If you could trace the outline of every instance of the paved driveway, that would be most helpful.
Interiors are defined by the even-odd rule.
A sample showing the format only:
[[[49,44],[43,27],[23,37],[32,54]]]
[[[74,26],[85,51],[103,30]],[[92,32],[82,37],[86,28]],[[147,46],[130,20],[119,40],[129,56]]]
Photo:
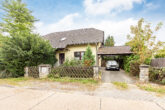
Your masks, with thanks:
[[[132,100],[118,99],[109,97],[93,96],[79,94],[69,93],[63,93],[54,91],[44,90],[34,90],[22,88],[14,87],[15,88],[8,87],[4,87],[0,86],[0,110],[164,110],[162,107],[153,102],[144,101],[140,100]]]
[[[104,70],[106,69],[104,68],[101,69],[102,73],[102,82],[106,82],[106,83],[118,81],[116,82],[120,82],[133,83],[136,81],[134,80],[129,76],[126,74],[124,70],[116,71],[112,70],[114,71],[110,70],[112,71],[108,70]]]

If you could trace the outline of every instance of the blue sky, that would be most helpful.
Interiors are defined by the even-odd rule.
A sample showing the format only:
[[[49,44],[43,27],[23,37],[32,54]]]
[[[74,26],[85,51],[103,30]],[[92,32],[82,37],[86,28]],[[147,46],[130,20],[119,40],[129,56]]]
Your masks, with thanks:
[[[23,0],[28,4],[28,8],[32,10],[35,17],[42,21],[46,23],[49,23],[60,20],[61,19],[65,16],[72,13],[79,13],[83,16],[85,17],[87,16],[95,20],[96,19],[110,18],[112,19],[122,19],[130,17],[139,18],[144,17],[142,18],[146,18],[149,20],[161,20],[165,19],[165,14],[164,16],[165,11],[164,7],[165,5],[165,1],[163,0],[125,0],[126,3],[127,1],[130,2],[132,2],[133,7],[127,10],[121,9],[121,12],[117,12],[117,14],[114,13],[116,13],[116,11],[112,9],[112,13],[99,14],[94,16],[87,14],[89,15],[86,15],[84,3],[86,1],[93,1],[93,3],[97,3],[97,1],[99,1],[98,3],[109,1],[111,1],[113,2],[114,0]],[[124,1],[124,0],[115,0],[117,1]],[[115,14],[115,15],[116,16],[112,15],[113,14]],[[111,2],[107,2],[110,3],[112,3]],[[121,3],[119,2],[118,2],[119,4]],[[97,11],[97,10],[98,9],[94,10]]]
[[[112,35],[115,37],[115,41],[117,45],[123,45],[126,41],[126,37],[130,32],[130,26],[133,25],[137,24],[137,22],[140,18],[144,18],[147,21],[151,23],[152,23],[154,27],[160,21],[164,23],[163,27],[162,28],[159,32],[155,33],[158,37],[158,41],[159,40],[165,41],[165,0],[23,0],[23,2],[27,3],[28,8],[33,11],[33,14],[39,21],[35,23],[36,29],[34,30],[42,35],[44,35],[53,32],[69,30],[81,28],[89,28],[91,27],[99,29],[105,31],[105,37],[108,35]]]

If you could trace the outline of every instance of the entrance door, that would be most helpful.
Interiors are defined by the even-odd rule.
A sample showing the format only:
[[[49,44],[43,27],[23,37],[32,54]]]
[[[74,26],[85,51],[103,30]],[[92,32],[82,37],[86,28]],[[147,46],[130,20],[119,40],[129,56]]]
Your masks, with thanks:
[[[64,63],[65,59],[65,54],[64,53],[60,53],[59,56],[59,61],[60,65]]]

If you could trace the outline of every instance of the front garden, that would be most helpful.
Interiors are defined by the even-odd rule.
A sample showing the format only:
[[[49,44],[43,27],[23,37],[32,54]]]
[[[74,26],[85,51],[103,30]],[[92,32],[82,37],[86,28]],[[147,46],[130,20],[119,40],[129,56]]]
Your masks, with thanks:
[[[95,63],[94,57],[90,48],[90,46],[88,46],[84,55],[82,61],[72,60],[66,60],[62,66],[55,68],[53,67],[56,62],[55,53],[55,49],[52,48],[49,42],[42,39],[40,35],[34,32],[34,24],[36,20],[29,9],[27,8],[26,4],[19,0],[12,0],[8,2],[6,1],[1,2],[2,10],[5,16],[3,16],[3,21],[0,22],[0,77],[3,78],[9,77],[14,78],[19,77],[23,77],[25,73],[24,68],[27,67],[32,67],[37,68],[38,65],[43,64],[48,64],[52,65],[51,73],[49,74],[48,78],[57,81],[62,81],[64,80],[69,81],[96,82],[92,79],[94,74],[92,67]],[[156,29],[151,29],[151,24],[144,21],[144,19],[140,19],[137,25],[131,27],[131,32],[128,36],[128,42],[124,44],[130,46],[133,53],[131,56],[126,56],[121,59],[124,59],[122,68],[127,72],[134,76],[139,76],[139,65],[144,64],[150,65],[152,59],[157,58],[165,58],[165,47],[164,42],[157,41],[155,34],[161,27],[163,23],[159,23],[155,28]],[[165,71],[164,66],[160,68],[151,67],[149,77],[151,82],[157,82],[165,85]],[[112,36],[107,39],[104,45],[109,46],[114,46],[114,40]],[[31,72],[30,76],[38,78],[38,70]],[[71,78],[77,78],[81,80],[73,79]],[[9,33],[5,36],[4,33]],[[66,79],[69,77],[70,79]]]

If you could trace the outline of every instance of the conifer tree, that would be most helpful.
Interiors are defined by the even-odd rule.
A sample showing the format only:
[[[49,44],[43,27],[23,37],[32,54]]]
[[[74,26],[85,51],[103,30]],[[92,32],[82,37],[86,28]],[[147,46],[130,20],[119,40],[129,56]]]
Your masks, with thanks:
[[[114,46],[115,44],[113,36],[108,36],[105,42],[105,46]]]
[[[88,47],[86,49],[84,56],[83,55],[83,60],[82,60],[84,65],[87,66],[93,66],[95,63],[95,59],[93,54],[92,53],[91,47],[88,45]]]

